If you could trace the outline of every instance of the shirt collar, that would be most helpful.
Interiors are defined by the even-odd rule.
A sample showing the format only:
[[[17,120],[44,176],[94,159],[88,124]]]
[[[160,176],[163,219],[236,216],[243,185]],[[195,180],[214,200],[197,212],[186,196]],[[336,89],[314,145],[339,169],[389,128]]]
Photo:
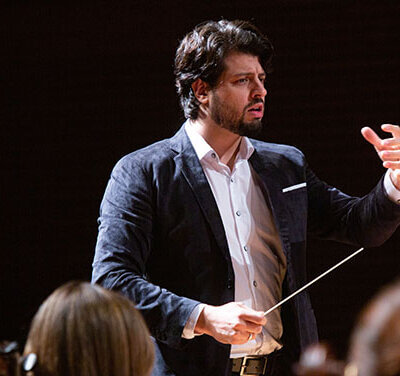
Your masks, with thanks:
[[[215,151],[196,130],[192,123],[188,120],[184,123],[185,130],[200,161],[204,159],[213,158],[216,156],[216,159],[219,160],[217,153]],[[248,160],[254,151],[254,147],[248,138],[242,135],[238,154],[235,161],[244,160]],[[211,156],[214,154],[214,157]]]

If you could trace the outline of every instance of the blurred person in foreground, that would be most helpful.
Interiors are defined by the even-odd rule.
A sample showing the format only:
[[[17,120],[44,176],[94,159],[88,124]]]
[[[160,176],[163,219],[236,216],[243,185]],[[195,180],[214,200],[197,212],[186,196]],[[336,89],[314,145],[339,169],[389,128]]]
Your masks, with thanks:
[[[36,355],[37,361],[30,375],[37,376],[149,376],[153,366],[154,356],[154,347],[147,328],[141,315],[131,302],[119,294],[85,282],[76,282],[72,281],[55,290],[43,303],[36,314],[32,322],[24,352],[25,357],[32,353]]]
[[[349,364],[346,370],[346,376],[400,376],[400,279],[395,283],[388,286],[375,296],[362,312],[354,330],[352,335],[349,352]]]
[[[170,376],[284,375],[291,373],[291,366],[305,347],[318,340],[316,322],[307,291],[300,294],[265,318],[263,312],[306,283],[306,244],[308,235],[365,247],[376,246],[388,239],[400,223],[400,127],[387,124],[382,128],[393,136],[383,141],[369,128],[362,129],[363,136],[374,145],[388,171],[368,195],[361,198],[349,196],[319,179],[309,167],[302,152],[291,146],[264,142],[252,138],[262,127],[273,48],[268,38],[248,21],[206,21],[187,34],[178,47],[175,60],[176,88],[187,121],[172,138],[163,140],[123,157],[113,169],[101,206],[98,237],[93,265],[92,281],[121,292],[132,300],[141,311],[156,342],[157,357],[153,375]],[[147,118],[165,128],[165,119],[158,119],[155,111]],[[353,176],[357,179],[357,165]]]
[[[332,351],[330,346],[326,343],[318,343],[309,346],[301,355],[298,363],[293,368],[295,376],[343,376],[345,366],[344,362],[337,359]]]

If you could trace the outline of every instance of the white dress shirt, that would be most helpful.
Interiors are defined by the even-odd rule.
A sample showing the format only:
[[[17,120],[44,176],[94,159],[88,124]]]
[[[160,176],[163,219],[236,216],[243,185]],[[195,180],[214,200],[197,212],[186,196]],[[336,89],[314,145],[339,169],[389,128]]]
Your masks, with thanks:
[[[218,207],[224,227],[235,275],[235,301],[240,302],[255,310],[263,311],[279,302],[281,298],[282,284],[286,269],[286,260],[278,233],[269,208],[265,200],[261,181],[248,161],[255,148],[246,137],[242,137],[232,171],[229,167],[221,162],[217,154],[195,129],[190,122],[186,122],[185,129],[199,159],[209,183]],[[232,345],[231,357],[239,357],[252,354],[267,354],[281,347],[279,340],[282,334],[282,325],[279,308],[269,315],[267,323],[260,334],[254,339],[242,345]],[[199,305],[192,314],[186,326],[183,334],[183,338],[193,338],[195,325],[204,305]]]

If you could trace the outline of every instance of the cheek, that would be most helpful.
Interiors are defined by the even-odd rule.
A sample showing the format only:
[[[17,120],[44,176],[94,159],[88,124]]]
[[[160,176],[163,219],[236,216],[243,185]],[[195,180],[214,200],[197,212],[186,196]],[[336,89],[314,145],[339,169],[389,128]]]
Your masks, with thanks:
[[[232,90],[229,92],[221,92],[218,96],[219,102],[222,108],[232,113],[241,114],[243,113],[246,106],[248,105],[249,101],[247,93],[242,90]]]
[[[237,96],[230,98],[230,100],[226,103],[229,103],[229,107],[230,107],[237,112],[242,112],[248,103],[247,99],[245,96],[241,95],[242,96]]]

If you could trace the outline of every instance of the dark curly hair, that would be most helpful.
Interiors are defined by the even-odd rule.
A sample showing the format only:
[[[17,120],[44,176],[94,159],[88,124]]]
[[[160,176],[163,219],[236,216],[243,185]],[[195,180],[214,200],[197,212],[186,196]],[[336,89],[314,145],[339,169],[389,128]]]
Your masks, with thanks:
[[[271,64],[273,53],[273,47],[268,38],[261,33],[258,28],[249,22],[238,20],[232,21],[222,20],[217,22],[210,21],[197,25],[194,30],[187,34],[181,42],[177,50],[175,60],[175,82],[180,102],[186,118],[194,119],[198,118],[199,104],[190,86],[199,78],[210,85],[211,88],[215,87],[218,79],[224,69],[224,59],[229,53],[234,51],[246,53],[259,57],[260,63],[265,71],[269,73],[272,69]]]

